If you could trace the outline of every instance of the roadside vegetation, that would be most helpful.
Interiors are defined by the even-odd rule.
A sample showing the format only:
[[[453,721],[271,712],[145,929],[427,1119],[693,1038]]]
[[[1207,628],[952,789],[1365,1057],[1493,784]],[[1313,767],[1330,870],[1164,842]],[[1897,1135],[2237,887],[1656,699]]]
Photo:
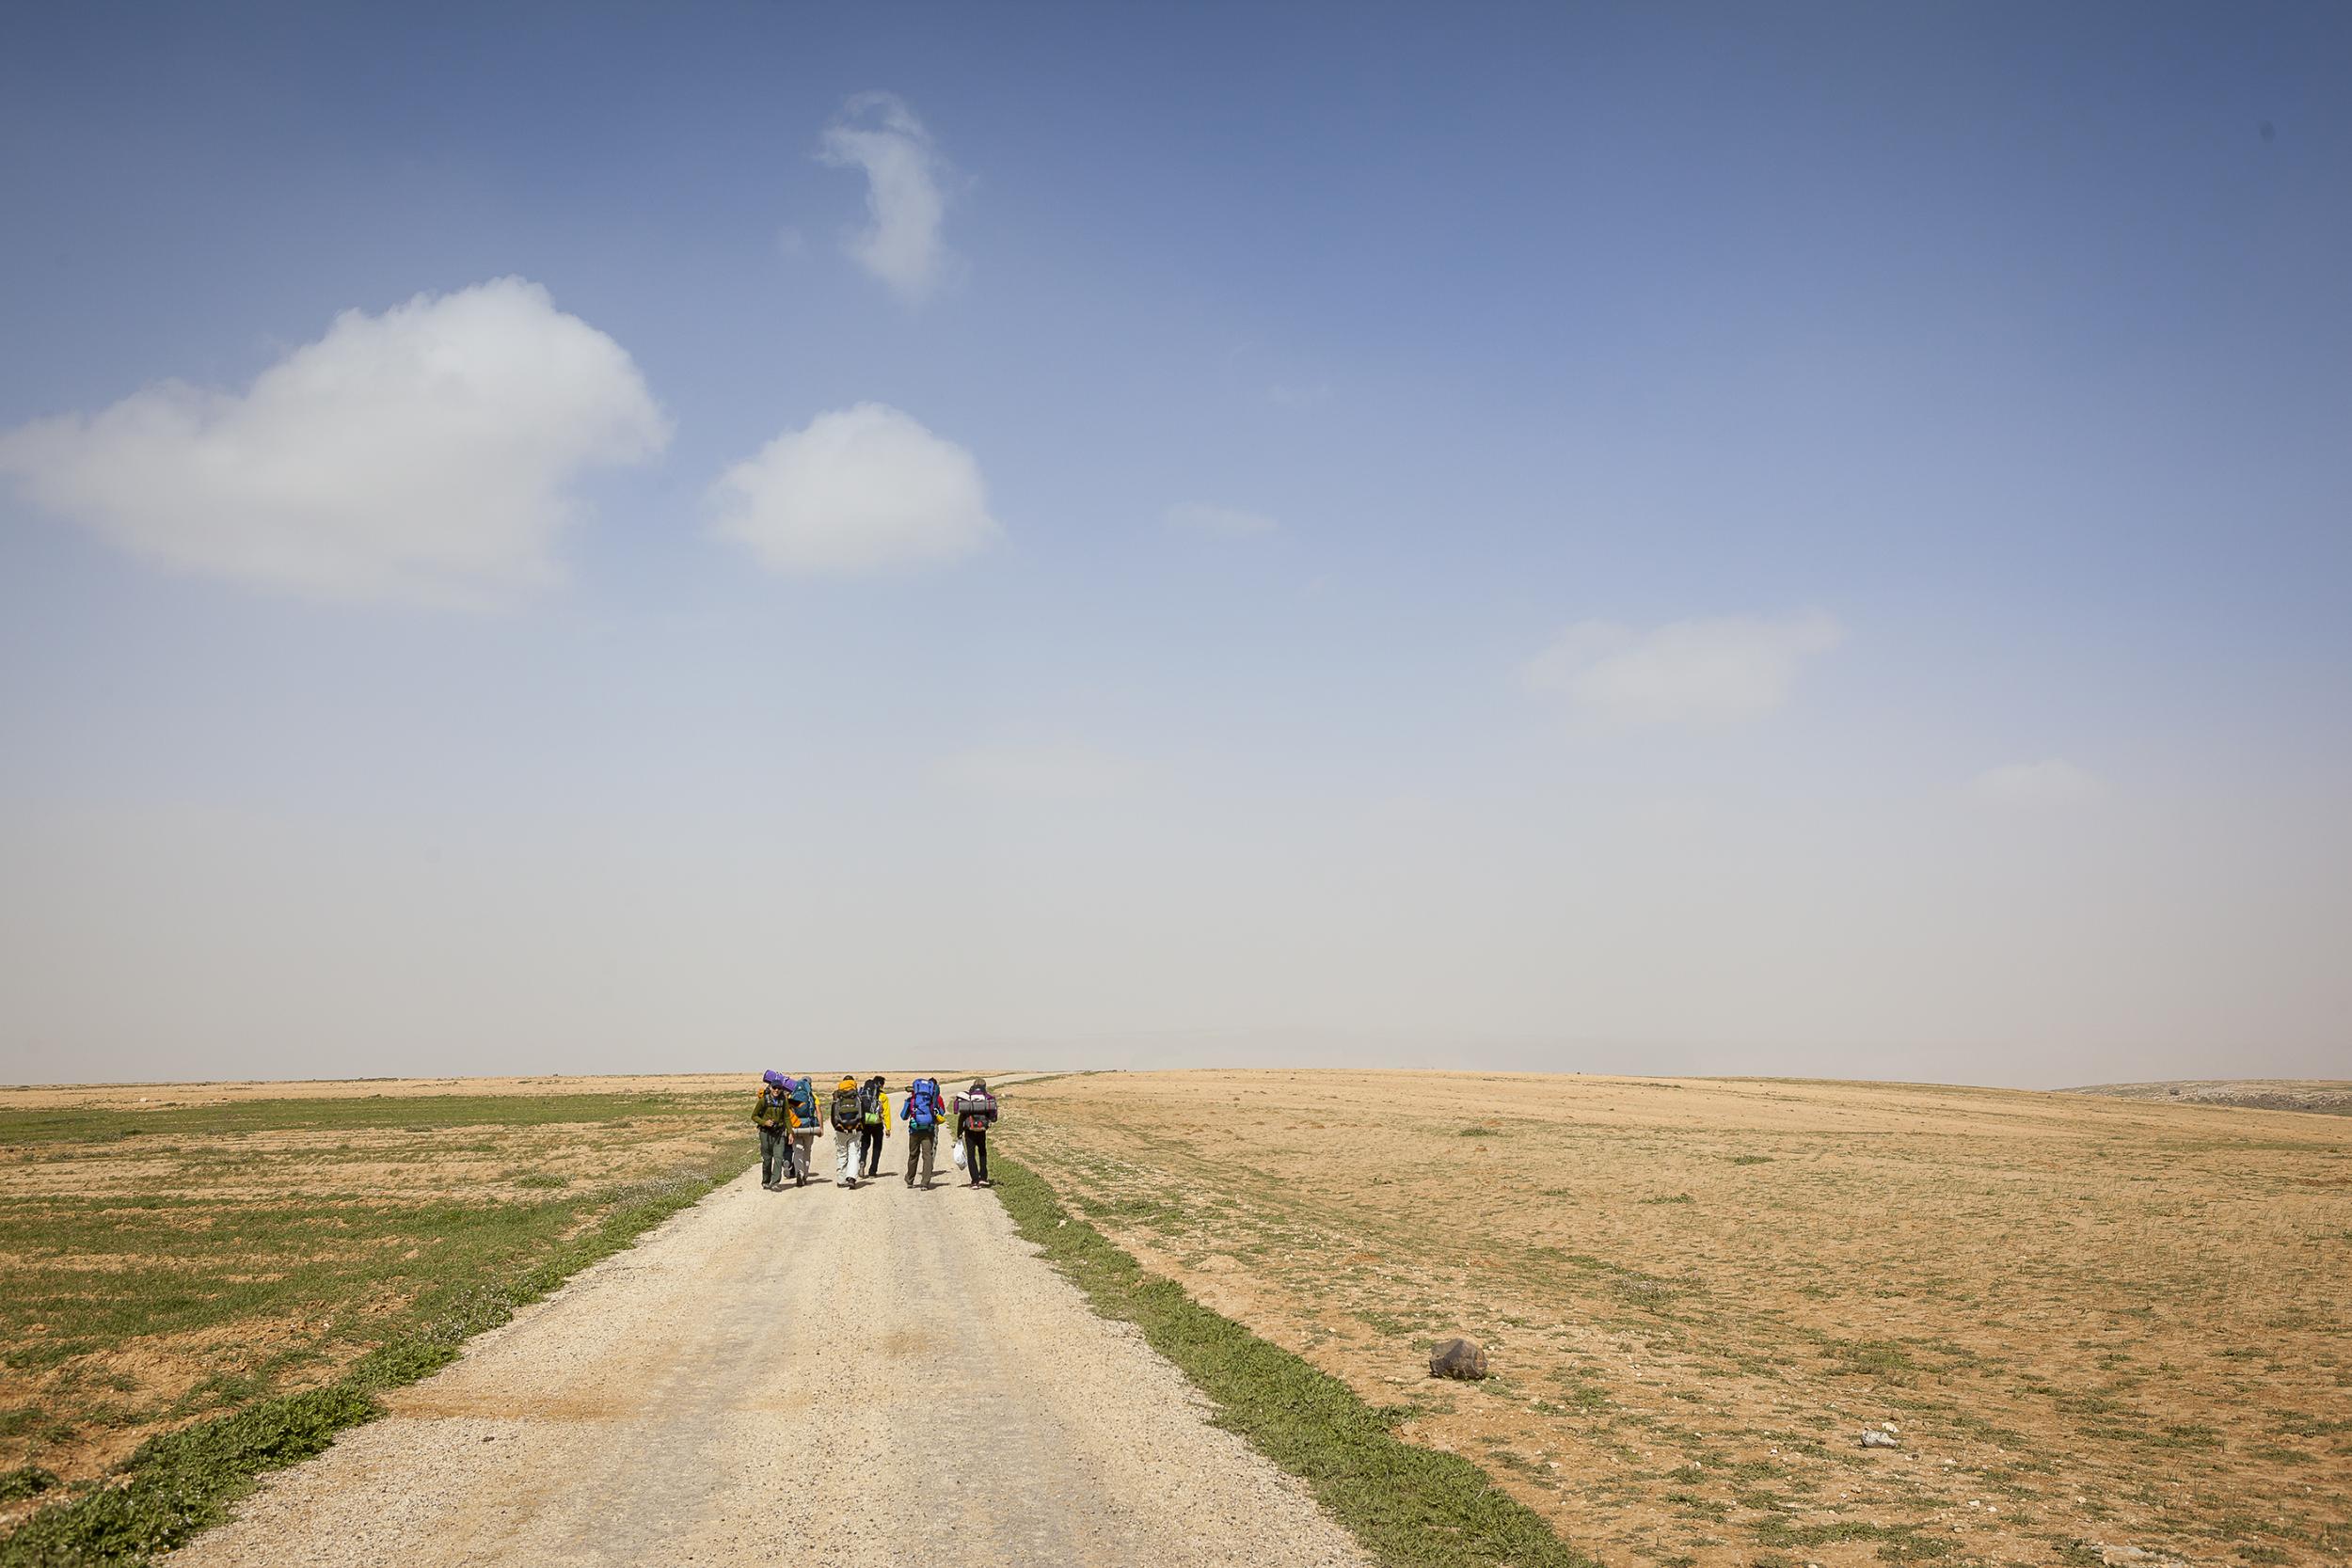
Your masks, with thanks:
[[[376,1395],[445,1365],[463,1342],[738,1174],[754,1158],[738,1094],[651,1093],[333,1096],[173,1104],[96,1094],[85,1104],[49,1091],[35,1104],[0,1104],[0,1566],[135,1563],[213,1521],[259,1472],[304,1458],[377,1408]]]
[[[1470,1459],[1571,1543],[1605,1560],[1692,1568],[2160,1562],[2340,1565],[2352,1559],[2352,1130],[2342,1118],[1994,1091],[1871,1085],[1402,1074],[1202,1073],[1102,1074],[1023,1090],[1015,1148],[1075,1215],[1190,1298],[1400,1416],[1395,1433],[1422,1450]],[[1487,1344],[1495,1376],[1468,1386],[1426,1377],[1431,1341],[1459,1332]],[[1863,1448],[1861,1432],[1892,1423],[1896,1447]]]
[[[996,1191],[1023,1237],[1038,1245],[1105,1317],[1135,1323],[1153,1349],[1177,1365],[1210,1400],[1217,1424],[1238,1433],[1283,1468],[1303,1479],[1318,1501],[1384,1563],[1411,1568],[1593,1568],[1592,1560],[1564,1544],[1542,1518],[1496,1487],[1487,1474],[1461,1458],[1400,1442],[1393,1431],[1409,1406],[1370,1406],[1341,1382],[1193,1300],[1179,1285],[1149,1274],[1091,1224],[1069,1212],[1036,1174],[1007,1156],[991,1152]]]

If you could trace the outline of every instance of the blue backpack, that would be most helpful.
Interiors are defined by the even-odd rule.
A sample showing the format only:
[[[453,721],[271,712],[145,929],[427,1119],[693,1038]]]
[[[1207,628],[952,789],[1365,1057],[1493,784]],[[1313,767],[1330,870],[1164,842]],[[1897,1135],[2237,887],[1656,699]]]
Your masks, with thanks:
[[[930,1129],[936,1126],[940,1112],[940,1094],[935,1079],[918,1078],[912,1083],[903,1118],[912,1129]]]

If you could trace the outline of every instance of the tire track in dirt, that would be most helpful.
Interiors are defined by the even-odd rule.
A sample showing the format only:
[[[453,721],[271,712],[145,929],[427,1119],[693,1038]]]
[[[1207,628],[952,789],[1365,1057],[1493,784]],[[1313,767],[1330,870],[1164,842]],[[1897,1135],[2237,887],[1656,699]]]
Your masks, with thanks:
[[[955,1184],[920,1192],[902,1185],[903,1141],[893,1137],[881,1180],[849,1192],[826,1184],[769,1195],[751,1173],[473,1344],[453,1367],[391,1397],[389,1417],[344,1434],[324,1456],[270,1479],[231,1521],[167,1560],[176,1568],[276,1564],[766,1564],[783,1558],[856,1568],[939,1551],[1020,1564],[1252,1564],[1254,1568],[1361,1568],[1367,1560],[1295,1483],[1233,1436],[1211,1427],[1191,1386],[1126,1325],[1104,1323],[1019,1238],[993,1197]]]

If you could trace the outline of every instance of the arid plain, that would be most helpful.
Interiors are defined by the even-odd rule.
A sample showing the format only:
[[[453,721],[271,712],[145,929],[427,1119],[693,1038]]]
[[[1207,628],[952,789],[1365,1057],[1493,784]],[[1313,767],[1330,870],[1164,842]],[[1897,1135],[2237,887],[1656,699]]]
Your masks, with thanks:
[[[1601,1560],[1727,1565],[1940,1560],[1990,1563],[2343,1563],[2352,1550],[2352,1124],[2330,1117],[2007,1091],[1862,1084],[1418,1073],[1263,1071],[1087,1075],[1028,1086],[1004,1138],[1099,1226],[1207,1303],[1345,1380],[1370,1402],[1411,1406],[1407,1434],[1475,1459]],[[1461,1331],[1488,1343],[1496,1375],[1478,1386],[1431,1383],[1422,1361],[1431,1338]],[[1862,1448],[1863,1430],[1892,1422],[1898,1448]]]
[[[2352,1544],[2352,1118],[2148,1100],[1866,1084],[1428,1073],[1265,1071],[1072,1074],[1013,1085],[996,1142],[1153,1270],[1397,1414],[1406,1438],[1471,1458],[1600,1561],[1776,1568],[1921,1560],[1994,1564],[2344,1563]],[[0,1090],[0,1243],[12,1285],[0,1307],[0,1469],[54,1481],[0,1503],[0,1528],[101,1478],[144,1439],[273,1394],[323,1385],[383,1348],[480,1319],[472,1292],[565,1256],[638,1206],[687,1202],[750,1159],[745,1075]],[[1424,1371],[1429,1341],[1460,1331],[1486,1341],[1496,1375],[1481,1385],[1436,1384]],[[1893,1425],[1896,1447],[1864,1449],[1861,1433]]]

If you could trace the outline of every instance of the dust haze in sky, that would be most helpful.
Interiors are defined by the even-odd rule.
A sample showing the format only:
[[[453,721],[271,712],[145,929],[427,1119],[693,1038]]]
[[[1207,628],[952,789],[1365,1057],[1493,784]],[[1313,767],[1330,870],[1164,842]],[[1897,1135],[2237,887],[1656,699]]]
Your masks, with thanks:
[[[156,16],[134,33],[77,7],[27,16],[0,57],[1,170],[0,376],[0,1082],[606,1071],[973,1061],[1040,1067],[1294,1064],[1842,1076],[2044,1085],[2182,1076],[2352,1074],[2352,326],[2348,12],[2085,6],[1847,13],[1833,50],[1787,11],[1390,14],[880,6],[834,15],[720,7],[473,17],[459,46],[400,11]]]

